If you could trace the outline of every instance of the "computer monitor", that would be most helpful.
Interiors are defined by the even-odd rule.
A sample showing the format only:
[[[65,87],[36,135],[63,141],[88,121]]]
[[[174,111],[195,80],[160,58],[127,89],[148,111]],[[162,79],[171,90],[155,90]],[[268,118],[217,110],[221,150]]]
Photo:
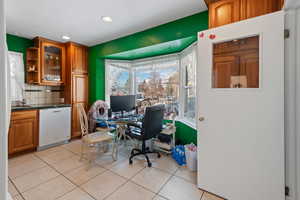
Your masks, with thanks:
[[[112,112],[121,112],[125,111],[128,112],[134,110],[136,106],[136,95],[128,95],[124,96],[110,96],[110,105]]]

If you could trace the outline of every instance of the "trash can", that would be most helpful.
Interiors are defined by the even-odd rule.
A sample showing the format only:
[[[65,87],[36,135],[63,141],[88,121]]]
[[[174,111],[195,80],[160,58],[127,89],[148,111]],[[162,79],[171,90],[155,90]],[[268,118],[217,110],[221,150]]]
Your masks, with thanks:
[[[193,144],[188,144],[190,145],[185,145],[185,150],[186,162],[187,168],[191,171],[197,171],[197,146]]]

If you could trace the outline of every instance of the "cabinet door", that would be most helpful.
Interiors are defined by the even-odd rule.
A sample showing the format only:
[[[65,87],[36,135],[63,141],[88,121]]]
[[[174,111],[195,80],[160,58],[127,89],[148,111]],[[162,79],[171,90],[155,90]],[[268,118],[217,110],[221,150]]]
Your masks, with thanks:
[[[16,115],[12,114],[12,118],[10,127],[9,132],[9,154],[11,154],[36,148],[38,145],[38,121],[36,116],[28,116],[31,115],[35,115],[36,111],[29,113],[30,111],[28,112],[20,112]]]
[[[250,88],[258,88],[259,86],[259,51],[257,50],[258,51],[253,51],[245,52],[240,55],[240,73],[243,77],[243,74],[247,79],[247,87]]]
[[[88,101],[88,76],[86,75],[74,74],[73,76],[72,74],[72,79],[73,89],[72,87],[73,93],[73,103],[78,103],[83,102],[87,103]]]
[[[80,124],[78,116],[78,110],[77,108],[78,104],[82,104],[84,108],[87,108],[88,102],[88,77],[89,76],[85,75],[74,74],[73,76],[72,74],[73,90],[73,95],[72,114],[72,138],[77,137],[81,135]]]
[[[279,0],[241,0],[241,20],[246,19],[262,15],[280,10],[282,8],[280,7],[281,1]]]
[[[41,42],[41,74],[40,72],[41,78],[41,84],[44,85],[60,85],[64,83],[65,79],[65,49],[64,45],[55,43],[47,42]]]
[[[74,103],[72,106],[72,138],[80,137],[81,135],[81,129],[78,110],[78,105],[82,104],[81,105],[86,109],[87,109],[87,104],[83,103]]]
[[[240,0],[223,0],[213,3],[212,2],[209,6],[209,24],[210,28],[216,27],[235,22],[240,20]]]
[[[76,73],[88,73],[87,68],[87,48],[83,46],[75,45],[73,45],[72,65],[72,71]]]
[[[214,56],[213,74],[212,82],[213,88],[231,88],[231,77],[234,76],[239,76],[239,58],[236,56],[229,56],[217,55],[219,56]]]

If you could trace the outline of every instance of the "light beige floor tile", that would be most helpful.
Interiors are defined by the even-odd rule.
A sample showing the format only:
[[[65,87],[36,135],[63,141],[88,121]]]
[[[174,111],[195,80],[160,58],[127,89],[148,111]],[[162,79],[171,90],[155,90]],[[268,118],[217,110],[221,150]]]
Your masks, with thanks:
[[[8,182],[8,189],[9,193],[13,196],[15,196],[19,194],[16,188],[10,180]]]
[[[8,170],[9,176],[11,179],[15,179],[15,178],[23,175],[27,173],[31,172],[35,170],[46,166],[47,164],[35,156],[31,154],[27,155],[29,156],[19,157],[15,158],[11,160],[9,160],[9,165]]]
[[[75,155],[71,152],[63,148],[59,147],[54,147],[56,148],[49,149],[43,152],[40,152],[36,154],[39,157],[46,162],[50,164],[52,164],[63,161]]]
[[[91,195],[98,200],[102,200],[113,192],[123,184],[127,181],[123,178],[109,171],[107,171],[90,180],[90,181],[80,187],[83,189]]]
[[[164,197],[171,200],[181,200],[185,199],[194,200],[199,200],[201,197],[203,193],[203,192],[196,187],[197,186],[183,179],[182,179],[175,176],[171,178],[171,179],[163,188],[160,192],[159,194]]]
[[[107,169],[111,169],[114,165],[121,163],[125,160],[127,160],[127,158],[120,154],[119,153],[118,158],[115,162],[112,158],[111,154],[102,154],[101,156],[101,154],[96,158],[95,162],[101,166]]]
[[[168,200],[166,199],[161,196],[157,195],[158,196],[154,196],[156,197],[152,200]]]
[[[64,148],[74,153],[79,155],[80,153],[81,155],[81,144],[82,144],[81,140],[75,140],[77,141],[73,141],[67,144],[61,146]]]
[[[12,198],[15,200],[24,200],[22,196],[20,195],[18,195]]]
[[[192,183],[196,184],[197,182],[197,172],[195,171],[191,171],[185,167],[180,167],[175,174],[175,175],[184,179],[191,182]]]
[[[45,157],[50,155],[61,151],[64,150],[61,146],[55,146],[57,147],[52,147],[44,150],[35,152],[35,155],[39,157]]]
[[[14,183],[21,193],[26,191],[27,190],[37,186],[49,180],[58,176],[59,175],[56,171],[51,168],[47,166],[46,167],[38,169],[32,172],[28,173],[13,180]]]
[[[12,158],[11,157],[8,161],[8,167],[14,167],[19,165],[25,162],[31,161],[34,160],[38,160],[38,158],[32,153],[30,154],[28,154]]]
[[[155,194],[147,190],[142,187],[135,184],[131,182],[128,182],[106,199],[109,200],[142,200],[151,200],[155,195]]]
[[[73,156],[69,158],[59,162],[52,164],[51,164],[55,169],[61,173],[65,173],[69,171],[86,165],[87,163],[87,161],[85,160],[80,161],[80,157],[78,156]]]
[[[144,162],[135,162],[131,165],[130,165],[128,160],[124,160],[124,161],[118,164],[114,165],[111,169],[111,170],[119,175],[129,179],[133,177],[134,176],[145,167],[143,163]]]
[[[67,178],[77,185],[79,185],[78,186],[83,184],[90,180],[92,178],[106,171],[107,170],[97,165],[93,165],[92,167],[88,169],[86,166],[80,167],[76,169],[69,171],[64,174]]]
[[[170,156],[163,156],[160,158],[156,158],[156,159],[152,161],[152,167],[154,167],[165,171],[171,173],[175,173],[179,166],[178,165]]]
[[[85,192],[83,191],[79,188],[76,189],[57,199],[58,200],[95,200],[92,197]]]
[[[205,192],[203,195],[202,199],[200,200],[222,200],[224,199],[215,196],[211,194]]]
[[[162,186],[166,183],[171,176],[172,175],[161,170],[154,168],[149,168],[147,167],[140,172],[134,177],[133,177],[132,181],[147,188],[148,189],[156,193],[160,190]]]
[[[28,192],[22,193],[25,199],[28,200],[53,200],[64,195],[65,194],[73,190],[76,186],[73,184],[68,180],[62,176],[53,179],[47,182],[42,184],[37,187],[27,191]]]

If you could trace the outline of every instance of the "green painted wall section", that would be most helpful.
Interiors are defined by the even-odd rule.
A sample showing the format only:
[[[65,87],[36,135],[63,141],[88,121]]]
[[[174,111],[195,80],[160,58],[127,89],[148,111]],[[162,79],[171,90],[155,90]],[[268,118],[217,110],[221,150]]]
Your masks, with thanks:
[[[7,39],[7,44],[9,52],[10,51],[20,52],[23,53],[24,63],[25,65],[26,57],[26,49],[33,46],[33,41],[29,39],[13,35],[9,34],[6,35]]]
[[[89,49],[89,78],[90,82],[89,87],[89,98],[90,104],[96,100],[100,99],[105,100],[105,70],[104,59],[111,55],[120,53],[122,57],[122,52],[133,51],[134,58],[141,58],[151,56],[148,52],[143,55],[143,48],[176,40],[187,38],[192,36],[196,38],[199,31],[208,29],[208,12],[206,11],[190,16],[165,24],[140,32],[121,38],[91,47]],[[185,144],[192,142],[196,144],[197,142],[197,131],[194,129],[180,122],[176,122],[177,131],[175,137]],[[152,55],[161,55],[169,52],[158,50],[158,52],[152,52]],[[127,54],[126,56],[120,59],[129,59]],[[141,51],[137,49],[142,49]]]
[[[176,139],[180,140],[180,142],[184,144],[188,144],[192,143],[197,144],[197,130],[193,129],[193,128],[179,121],[178,121],[175,123],[176,127]]]
[[[108,59],[125,60],[132,60],[150,57],[158,56],[175,53],[180,52],[186,48],[197,40],[197,36],[191,36],[189,37],[162,43],[141,48],[127,51],[106,56],[104,57]]]
[[[91,47],[89,49],[89,71],[90,89],[89,93],[90,95],[89,99],[90,103],[96,100],[100,99],[104,100],[105,96],[105,75],[104,58],[109,55],[127,51],[141,48],[153,45],[171,41],[180,39],[192,36],[196,36],[198,31],[204,30],[208,28],[208,12],[206,11],[187,17],[165,24],[140,32],[121,38]]]

